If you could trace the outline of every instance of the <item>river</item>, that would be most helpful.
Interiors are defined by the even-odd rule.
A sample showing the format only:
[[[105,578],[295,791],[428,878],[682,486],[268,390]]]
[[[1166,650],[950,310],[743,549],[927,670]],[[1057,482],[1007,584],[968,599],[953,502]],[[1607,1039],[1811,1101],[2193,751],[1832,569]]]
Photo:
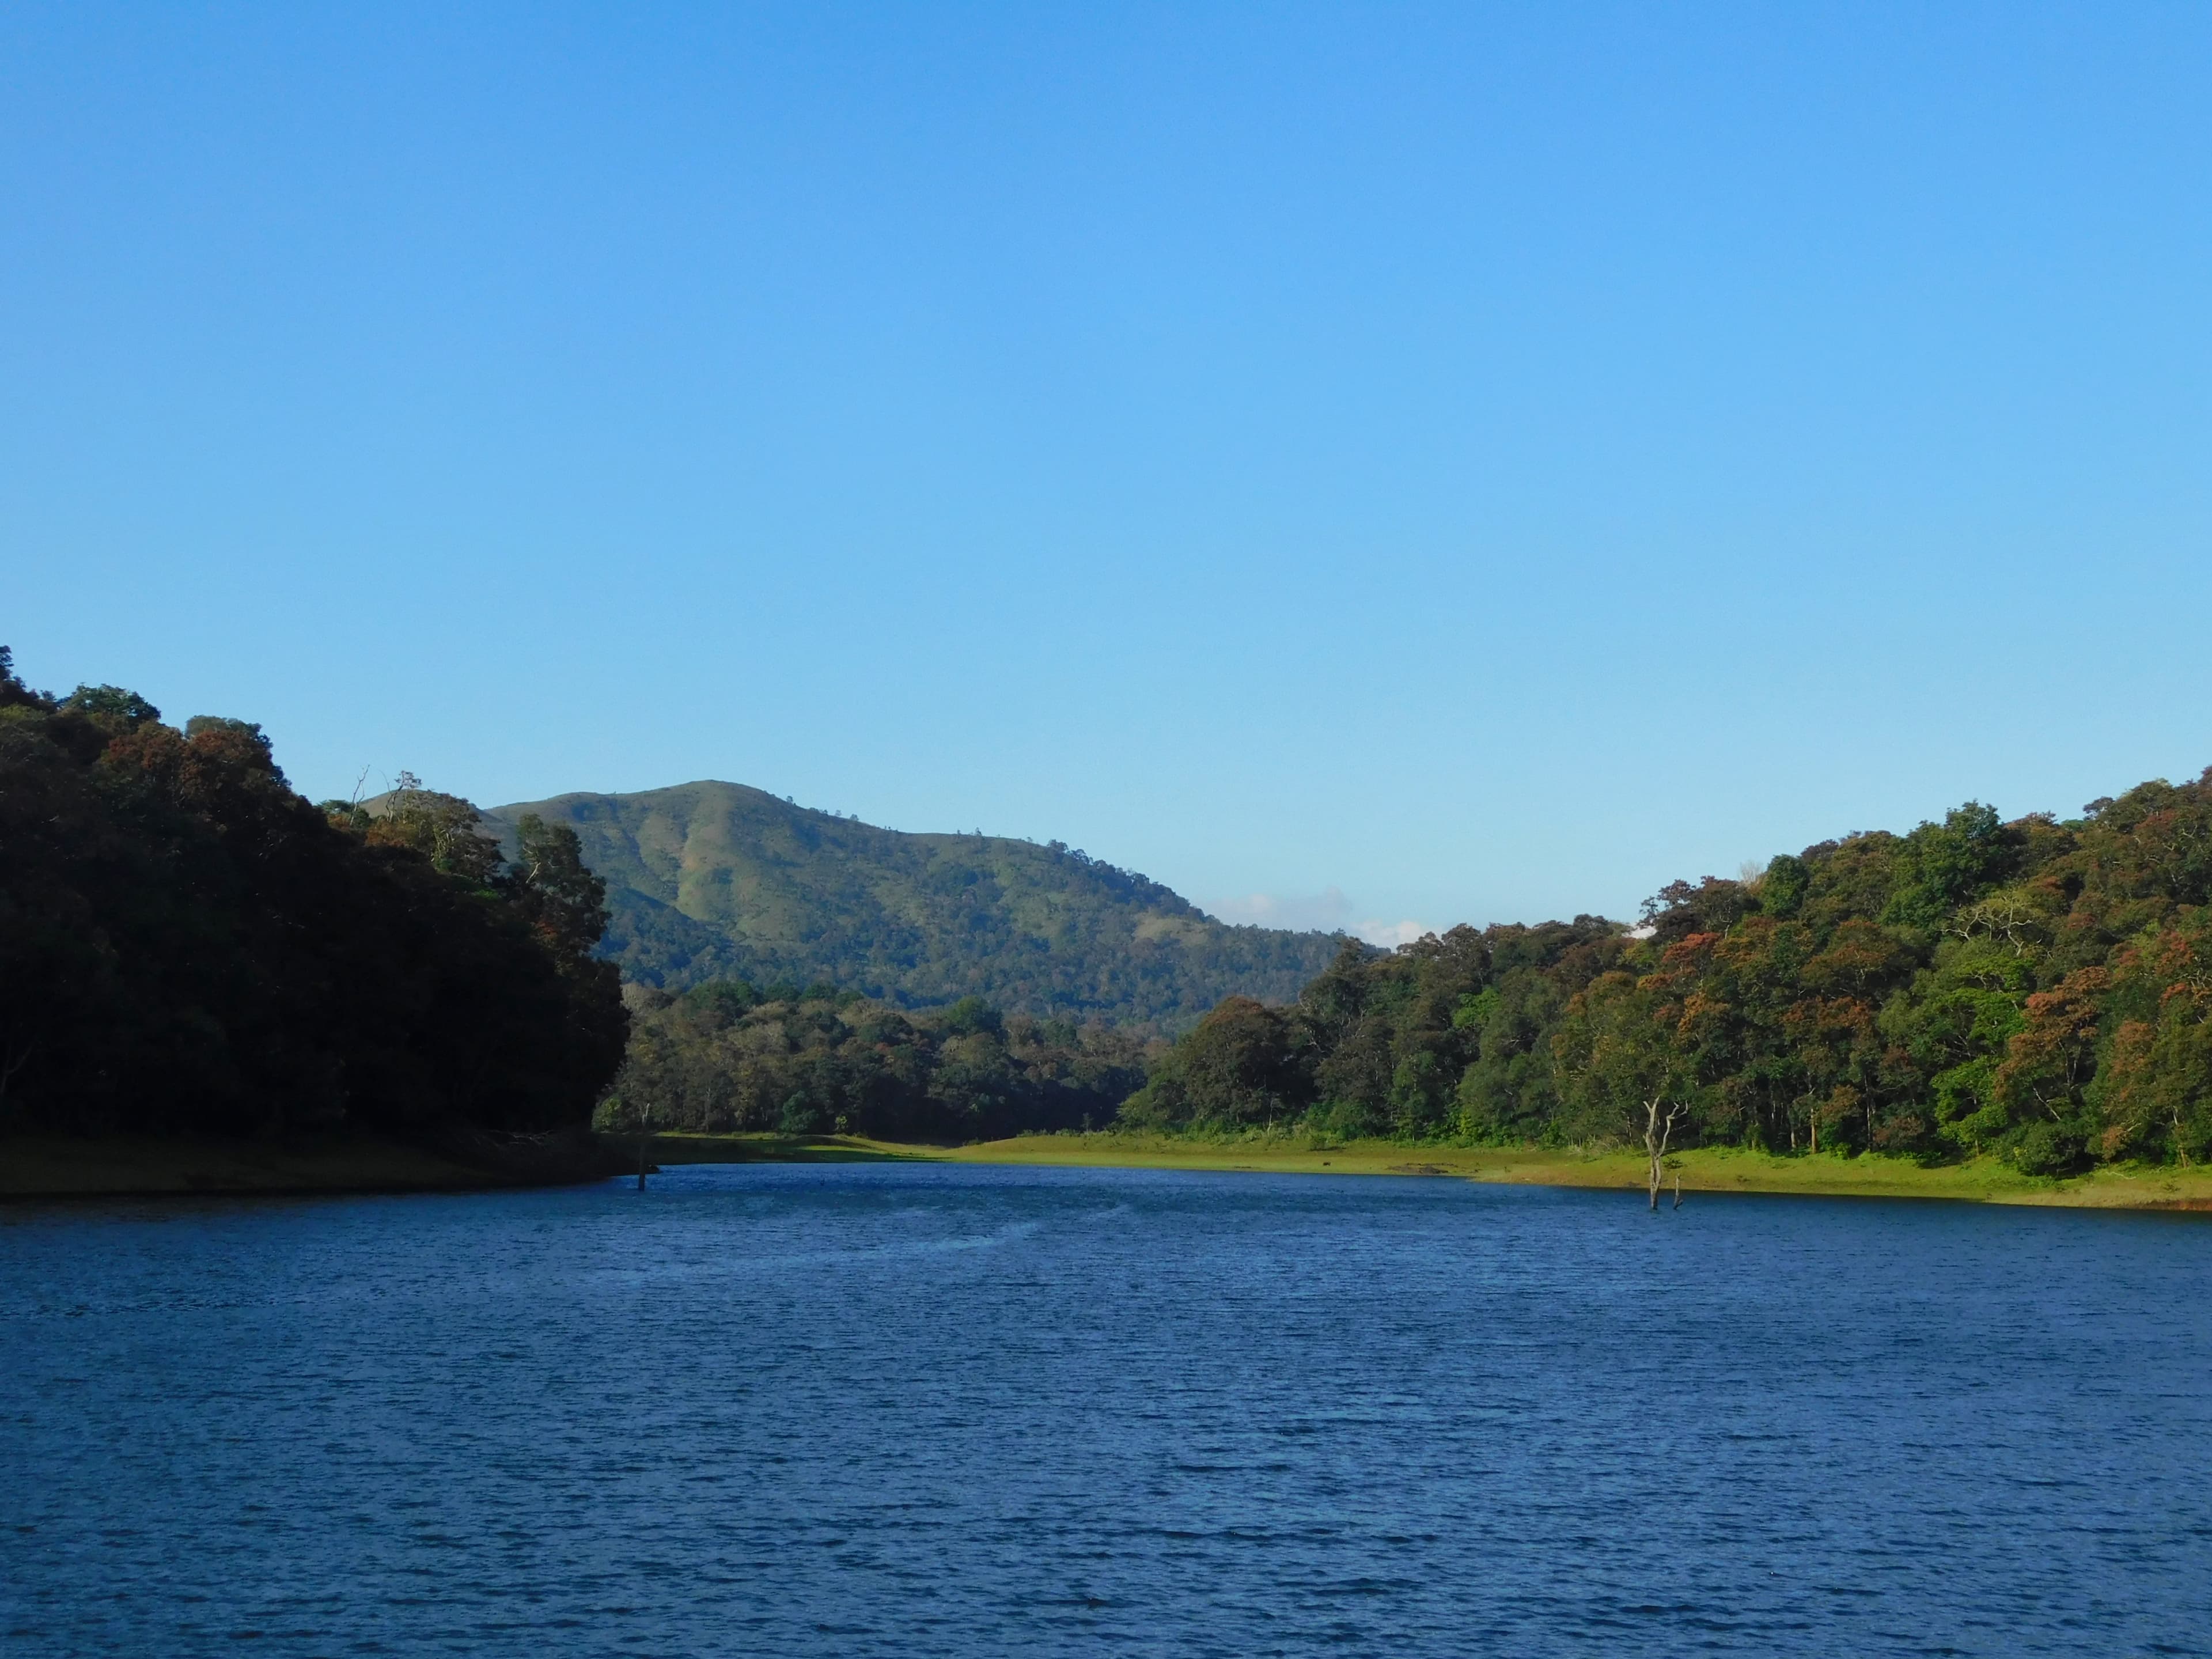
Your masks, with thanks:
[[[629,1185],[490,1195],[15,1206],[0,1218],[0,1655],[343,1654],[951,1655],[2202,1654],[2212,1651],[2212,1227],[2207,1218],[1859,1200],[1700,1196],[1654,1218],[1640,1196],[1403,1179],[914,1165],[694,1166]]]

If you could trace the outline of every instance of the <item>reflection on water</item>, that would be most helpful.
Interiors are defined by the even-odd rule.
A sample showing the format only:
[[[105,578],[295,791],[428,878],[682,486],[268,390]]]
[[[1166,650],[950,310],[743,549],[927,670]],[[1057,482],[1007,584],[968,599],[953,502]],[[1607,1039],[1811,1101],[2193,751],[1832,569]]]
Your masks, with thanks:
[[[2206,1653],[2212,1640],[2212,1224],[2188,1219],[1819,1200],[1706,1199],[1653,1218],[1638,1197],[1375,1179],[842,1165],[708,1168],[566,1193],[280,1203],[180,1202],[0,1212],[0,1653],[191,1656],[253,1637],[270,1653],[1027,1654]]]

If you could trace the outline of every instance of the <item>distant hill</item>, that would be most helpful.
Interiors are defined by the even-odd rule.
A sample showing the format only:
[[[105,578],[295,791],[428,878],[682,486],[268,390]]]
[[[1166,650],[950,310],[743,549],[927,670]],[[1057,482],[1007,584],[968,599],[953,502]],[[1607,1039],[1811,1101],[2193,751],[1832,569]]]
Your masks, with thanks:
[[[487,827],[507,836],[527,811],[574,826],[589,866],[607,881],[613,921],[600,950],[632,980],[676,990],[710,979],[833,985],[906,1006],[931,1006],[980,994],[1005,1010],[1185,1027],[1229,994],[1288,1001],[1337,954],[1341,936],[1231,926],[1210,918],[1166,887],[1063,847],[984,836],[902,833],[797,806],[753,787],[705,781],[633,795],[573,794],[487,811]]]

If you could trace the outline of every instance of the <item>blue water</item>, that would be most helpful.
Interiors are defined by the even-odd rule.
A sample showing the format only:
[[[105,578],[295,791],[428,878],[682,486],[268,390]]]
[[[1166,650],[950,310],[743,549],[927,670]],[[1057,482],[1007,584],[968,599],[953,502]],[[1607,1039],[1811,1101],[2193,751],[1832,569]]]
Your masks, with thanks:
[[[641,1198],[621,1184],[544,1194],[283,1202],[185,1201],[0,1213],[0,1655],[258,1652],[825,1655],[2125,1654],[2212,1652],[2212,1226],[2203,1219],[1852,1201],[1704,1198],[1653,1218],[1638,1196],[1481,1187],[1446,1181],[869,1166],[674,1170]]]

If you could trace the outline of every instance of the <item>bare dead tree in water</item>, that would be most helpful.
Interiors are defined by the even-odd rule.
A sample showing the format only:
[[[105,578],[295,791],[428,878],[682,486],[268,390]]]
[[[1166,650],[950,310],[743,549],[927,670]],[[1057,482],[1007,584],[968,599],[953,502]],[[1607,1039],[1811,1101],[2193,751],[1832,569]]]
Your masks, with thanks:
[[[1644,1101],[1647,1115],[1644,1140],[1649,1159],[1649,1182],[1650,1208],[1656,1213],[1663,1176],[1662,1165],[1673,1128],[1689,1113],[1687,1103],[1668,1103],[1656,1095]]]

